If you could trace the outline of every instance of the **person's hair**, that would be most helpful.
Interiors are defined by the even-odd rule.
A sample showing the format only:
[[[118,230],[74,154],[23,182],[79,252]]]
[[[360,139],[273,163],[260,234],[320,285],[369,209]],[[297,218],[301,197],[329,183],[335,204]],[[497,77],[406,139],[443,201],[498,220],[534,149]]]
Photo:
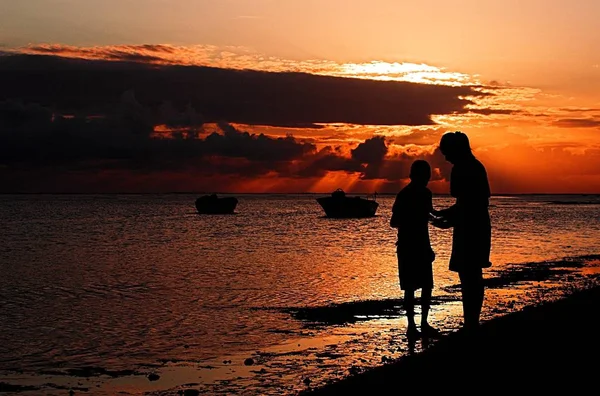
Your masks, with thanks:
[[[424,160],[416,160],[412,163],[410,171],[410,178],[412,179],[416,177],[422,177],[427,176],[428,180],[431,176],[431,168],[428,162]]]
[[[452,154],[461,156],[468,155],[473,155],[469,140],[466,134],[457,130],[456,132],[449,132],[443,135],[440,142],[440,149],[443,154],[451,153]]]

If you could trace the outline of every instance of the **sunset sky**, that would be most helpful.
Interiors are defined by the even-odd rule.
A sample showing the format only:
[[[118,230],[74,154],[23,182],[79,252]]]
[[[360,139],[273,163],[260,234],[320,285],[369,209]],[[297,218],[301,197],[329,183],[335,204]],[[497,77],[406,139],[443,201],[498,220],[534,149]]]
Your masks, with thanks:
[[[430,188],[437,193],[448,193],[449,166],[436,148],[442,133],[459,129],[468,134],[475,152],[487,168],[493,193],[600,193],[600,2],[595,0],[415,1],[379,0],[0,0],[0,192],[329,192],[339,187],[351,192],[397,192],[407,180],[409,165],[416,159],[427,159],[434,169]]]

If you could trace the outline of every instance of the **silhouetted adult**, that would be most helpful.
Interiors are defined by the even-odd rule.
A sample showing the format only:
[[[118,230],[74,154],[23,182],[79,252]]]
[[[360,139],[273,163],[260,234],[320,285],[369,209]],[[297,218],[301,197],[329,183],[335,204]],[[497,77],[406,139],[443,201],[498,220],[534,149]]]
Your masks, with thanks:
[[[450,271],[458,272],[461,286],[465,330],[473,330],[477,329],[484,298],[484,289],[482,269],[491,266],[490,260],[491,240],[491,224],[488,208],[489,204],[490,192],[486,169],[480,161],[473,155],[467,135],[461,132],[451,132],[443,135],[440,142],[440,149],[446,160],[453,164],[450,182],[450,192],[452,197],[456,198],[455,204],[449,208],[439,211],[440,221],[434,221],[434,225],[453,227],[452,251],[449,266]]]

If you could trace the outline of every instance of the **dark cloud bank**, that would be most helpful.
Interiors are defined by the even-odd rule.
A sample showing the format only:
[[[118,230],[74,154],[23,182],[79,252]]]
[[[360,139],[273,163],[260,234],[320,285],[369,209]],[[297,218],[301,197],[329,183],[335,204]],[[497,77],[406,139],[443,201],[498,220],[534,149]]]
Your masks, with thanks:
[[[463,97],[486,95],[468,87],[454,87],[403,82],[388,82],[312,75],[301,73],[278,73],[190,66],[160,66],[142,63],[80,60],[38,55],[14,55],[0,57],[0,99],[20,98],[26,102],[34,102],[61,112],[105,113],[123,92],[133,90],[140,103],[153,107],[167,100],[180,107],[189,104],[203,112],[207,122],[223,121],[260,125],[295,126],[309,126],[315,123],[345,123],[383,125],[432,125],[431,114],[469,113],[465,106],[472,103]]]
[[[228,122],[267,125],[305,126],[323,122],[420,125],[431,124],[430,115],[463,112],[468,101],[458,97],[475,93],[469,87],[460,88],[404,83],[370,81],[317,76],[295,73],[271,73],[195,67],[161,66],[115,62],[70,60],[55,57],[21,56],[0,56],[0,161],[0,192],[72,191],[78,187],[69,184],[74,180],[89,179],[107,180],[106,175],[112,172],[136,176],[168,172],[195,175],[206,182],[212,177],[249,178],[274,174],[289,178],[312,178],[324,176],[328,171],[357,172],[364,179],[384,179],[393,183],[407,176],[410,163],[417,158],[425,158],[442,171],[433,178],[444,178],[447,166],[438,152],[418,157],[405,154],[389,155],[389,142],[383,137],[373,137],[354,147],[348,156],[338,147],[317,148],[313,142],[299,140],[291,136],[279,138],[245,132],[235,128]],[[173,139],[157,138],[152,134],[159,123],[180,129]],[[218,129],[210,134],[197,135],[206,122],[218,122]],[[91,183],[90,189],[102,191],[101,185]]]

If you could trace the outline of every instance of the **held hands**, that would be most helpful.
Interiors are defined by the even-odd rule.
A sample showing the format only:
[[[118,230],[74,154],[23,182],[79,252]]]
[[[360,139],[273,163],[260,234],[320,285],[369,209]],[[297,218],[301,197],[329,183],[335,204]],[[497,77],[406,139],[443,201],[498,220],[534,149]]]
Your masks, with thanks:
[[[453,226],[449,219],[446,217],[442,215],[443,216],[435,216],[431,214],[430,213],[429,219],[432,225],[438,228],[443,229],[447,229],[452,227]]]

